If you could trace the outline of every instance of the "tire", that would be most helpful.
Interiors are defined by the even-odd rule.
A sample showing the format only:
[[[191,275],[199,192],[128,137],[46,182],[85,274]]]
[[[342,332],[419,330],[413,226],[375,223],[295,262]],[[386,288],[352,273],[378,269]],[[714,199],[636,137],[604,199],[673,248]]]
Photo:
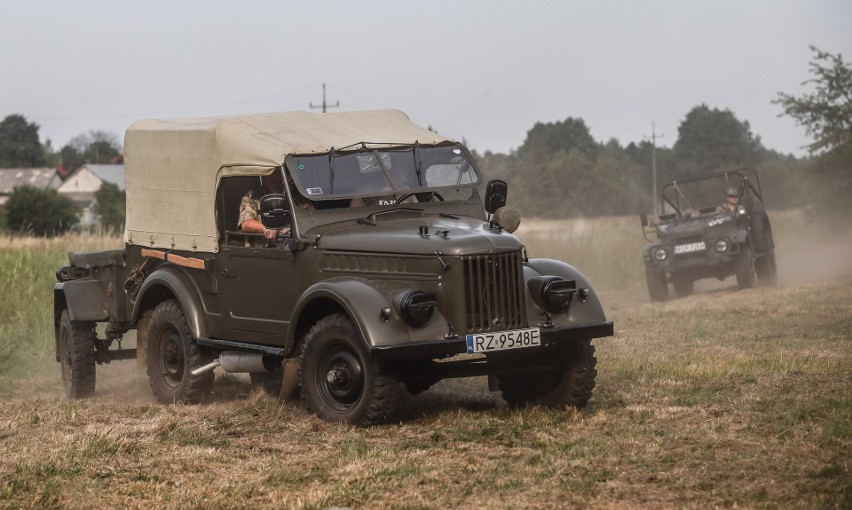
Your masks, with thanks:
[[[735,262],[735,271],[738,287],[740,289],[746,289],[755,287],[757,283],[757,275],[755,267],[755,259],[752,250],[748,245],[742,246],[739,254]]]
[[[199,403],[209,396],[213,380],[213,372],[209,371],[195,376],[190,371],[209,362],[192,336],[191,330],[179,303],[174,299],[161,302],[154,310],[146,342],[147,354],[147,372],[153,392],[158,401],[165,404],[176,403]]]
[[[95,323],[71,321],[67,310],[63,310],[59,326],[59,351],[62,377],[66,396],[72,399],[88,398],[94,394],[96,382],[95,335]]]
[[[515,407],[531,404],[538,404],[546,407],[561,409],[569,406],[582,410],[591,398],[597,373],[596,366],[595,349],[590,340],[582,340],[558,351],[559,364],[556,370],[534,374],[497,375],[498,383],[504,399],[510,406]],[[550,357],[550,352],[544,352],[541,358],[543,362]]]
[[[353,325],[344,314],[335,314],[322,318],[310,329],[305,338],[301,357],[300,378],[303,398],[308,409],[324,420],[368,426],[386,421],[393,412],[402,389],[401,383],[393,375],[383,372],[380,366],[371,359]]]
[[[759,285],[764,286],[775,286],[777,283],[777,268],[774,251],[774,250],[762,257],[755,262],[755,268]]]
[[[665,272],[651,269],[646,266],[645,273],[647,286],[650,298],[652,302],[659,302],[667,300],[669,296],[669,291]]]
[[[686,297],[692,294],[694,289],[694,281],[687,276],[681,275],[675,275],[673,278],[673,285],[676,296],[680,298]]]

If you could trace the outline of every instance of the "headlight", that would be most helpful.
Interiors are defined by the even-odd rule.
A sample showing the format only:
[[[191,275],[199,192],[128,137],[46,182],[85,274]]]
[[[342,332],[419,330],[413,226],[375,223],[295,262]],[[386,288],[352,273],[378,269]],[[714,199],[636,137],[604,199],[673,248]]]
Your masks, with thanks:
[[[663,261],[667,258],[668,254],[667,250],[665,248],[659,247],[653,251],[654,258],[658,261]]]
[[[402,299],[400,303],[400,309],[402,317],[406,323],[414,327],[422,327],[428,323],[432,316],[437,303],[437,296],[433,293],[426,293],[422,291],[409,291]]]
[[[715,242],[715,250],[718,252],[724,252],[728,250],[729,246],[729,245],[728,241],[724,239],[721,239]]]
[[[528,282],[528,289],[536,304],[541,308],[551,313],[556,313],[563,312],[567,310],[576,291],[576,281],[572,280],[568,280],[555,276],[531,278]]]

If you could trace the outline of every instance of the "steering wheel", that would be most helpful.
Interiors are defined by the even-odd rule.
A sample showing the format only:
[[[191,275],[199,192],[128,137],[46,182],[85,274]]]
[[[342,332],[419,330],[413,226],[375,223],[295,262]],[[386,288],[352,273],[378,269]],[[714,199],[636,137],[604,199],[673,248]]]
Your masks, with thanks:
[[[430,201],[433,197],[438,199],[440,201],[445,201],[444,197],[440,193],[432,191],[418,193],[410,192],[402,194],[396,201],[395,204],[399,205],[412,196],[416,196],[418,202],[425,202]]]

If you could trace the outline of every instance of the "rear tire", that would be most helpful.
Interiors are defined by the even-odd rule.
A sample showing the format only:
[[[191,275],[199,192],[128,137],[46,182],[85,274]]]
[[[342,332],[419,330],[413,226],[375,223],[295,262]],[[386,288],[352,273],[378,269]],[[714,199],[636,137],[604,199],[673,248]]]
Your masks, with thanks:
[[[752,250],[748,245],[742,246],[739,254],[735,262],[735,272],[739,289],[746,289],[755,287],[757,283],[757,275],[755,267],[755,259]]]
[[[344,314],[334,314],[319,320],[306,335],[301,359],[300,378],[303,398],[308,409],[324,420],[368,426],[386,421],[395,409],[402,387],[396,376],[387,373],[370,357],[352,323]]]
[[[94,394],[96,382],[95,335],[95,323],[87,322],[71,321],[67,310],[63,310],[59,326],[59,352],[62,377],[66,396],[72,399],[88,398]]]
[[[209,362],[192,336],[191,330],[179,303],[174,299],[161,302],[154,310],[146,343],[147,353],[147,371],[153,392],[159,402],[169,404],[177,402],[186,403],[197,403],[206,399],[210,392],[214,376],[211,370],[198,375],[192,375],[191,371]]]
[[[587,406],[596,383],[596,366],[595,349],[590,340],[581,340],[558,350],[559,365],[556,370],[537,374],[527,374],[497,375],[498,385],[507,403],[511,406],[516,407],[528,404],[538,404],[546,407],[561,409],[569,405],[579,410]],[[549,357],[551,353],[545,353],[542,359]]]
[[[652,302],[658,302],[667,300],[669,296],[668,285],[666,279],[666,273],[663,271],[659,271],[645,267],[645,273],[647,286],[650,298]]]

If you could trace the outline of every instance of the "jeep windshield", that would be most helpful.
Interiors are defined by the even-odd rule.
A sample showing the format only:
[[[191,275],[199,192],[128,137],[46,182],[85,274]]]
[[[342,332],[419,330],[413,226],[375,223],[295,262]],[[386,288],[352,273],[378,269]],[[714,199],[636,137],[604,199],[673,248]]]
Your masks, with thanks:
[[[455,144],[423,147],[418,145],[394,146],[361,143],[354,147],[349,147],[319,155],[295,155],[287,157],[287,165],[301,194],[312,200],[322,200],[374,196],[400,196],[404,194],[465,188],[473,188],[481,179],[462,146]]]

